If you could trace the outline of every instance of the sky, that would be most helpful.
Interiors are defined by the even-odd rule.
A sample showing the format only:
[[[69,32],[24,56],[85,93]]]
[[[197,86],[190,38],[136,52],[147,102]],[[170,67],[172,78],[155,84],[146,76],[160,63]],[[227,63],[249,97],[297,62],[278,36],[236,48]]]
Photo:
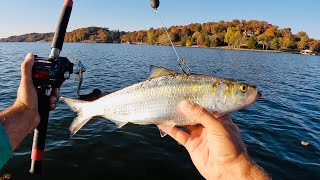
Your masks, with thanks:
[[[266,1],[248,0],[245,1],[235,0],[160,0],[159,12],[166,26],[177,25],[186,25],[192,23],[203,23],[223,20],[228,22],[234,19],[245,20],[251,20],[251,19],[264,21],[282,28],[291,28],[293,33],[301,31],[305,31],[311,38],[320,39],[320,17],[319,13],[320,4],[320,0],[270,0]],[[92,26],[107,27],[111,30],[118,30],[129,31],[162,27],[161,21],[150,6],[150,0],[74,0],[74,4],[67,31],[71,31],[78,28]],[[0,0],[0,38],[34,32],[54,32],[62,6],[64,0]]]

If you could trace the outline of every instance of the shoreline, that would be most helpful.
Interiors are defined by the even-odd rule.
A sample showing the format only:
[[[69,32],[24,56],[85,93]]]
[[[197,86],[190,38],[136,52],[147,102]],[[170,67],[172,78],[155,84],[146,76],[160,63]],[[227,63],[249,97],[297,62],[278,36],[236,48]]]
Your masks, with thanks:
[[[293,54],[297,54],[304,55],[306,54],[301,54],[300,51],[296,50],[289,50],[285,51],[275,50],[269,50],[255,49],[237,48],[233,48],[229,46],[224,46],[212,47],[200,46],[196,45],[190,46],[183,46],[175,44],[174,46],[177,47],[195,48],[199,48],[214,49],[232,50],[241,51],[246,51],[259,52],[276,53]],[[133,42],[128,45],[143,45],[160,46],[171,46],[169,45],[165,45],[157,44],[153,45],[145,43],[135,42]],[[318,53],[316,53],[315,56],[319,56],[320,54]],[[119,43],[122,44],[129,44],[127,43]]]
[[[255,49],[237,48],[233,48],[229,46],[208,47],[204,46],[192,45],[194,46],[186,46],[176,45],[177,44],[173,45],[177,47],[196,48],[215,49],[231,50],[242,51],[262,52],[273,53],[295,54],[297,54],[310,56],[309,54],[301,54],[300,51],[296,50],[281,51],[279,50],[269,50]],[[104,43],[92,41],[84,41],[80,42],[64,42],[67,43],[75,43],[94,44],[118,44],[137,45],[158,46],[171,46],[169,45],[165,45],[157,44],[153,45],[145,43],[138,42],[126,43]],[[52,43],[48,41],[29,42],[4,42],[0,41],[0,43]],[[319,52],[314,55],[311,56],[319,56],[320,56]]]

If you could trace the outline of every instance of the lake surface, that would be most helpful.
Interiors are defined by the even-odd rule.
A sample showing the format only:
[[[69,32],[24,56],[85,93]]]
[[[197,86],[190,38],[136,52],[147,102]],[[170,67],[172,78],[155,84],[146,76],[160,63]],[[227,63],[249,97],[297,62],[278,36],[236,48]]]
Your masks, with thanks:
[[[262,92],[262,98],[252,105],[240,111],[232,113],[233,120],[239,126],[249,154],[258,164],[264,168],[273,179],[320,179],[320,57],[289,54],[271,53],[214,49],[177,47],[178,53],[188,62],[194,73],[217,75],[247,82],[256,85]],[[144,126],[131,124],[119,129],[110,121],[100,118],[96,118],[83,127],[76,135],[67,141],[63,141],[69,126],[75,115],[64,103],[58,102],[56,110],[50,113],[46,145],[45,164],[45,175],[41,179],[102,179],[123,179],[127,177],[134,179],[203,179],[194,167],[186,150],[169,136],[161,138],[158,129],[153,125]],[[136,45],[104,44],[65,44],[61,55],[67,57],[74,62],[75,57],[80,59],[87,68],[81,93],[86,94],[97,88],[109,93],[143,80],[148,77],[150,64],[179,70],[178,62],[171,47]],[[40,56],[48,56],[50,49],[50,43],[0,43],[0,110],[4,109],[12,104],[15,98],[20,76],[20,64],[28,52],[32,52]],[[24,141],[6,166],[0,171],[0,175],[4,173],[10,173],[14,179],[32,179],[28,172],[30,165],[30,153],[33,133],[31,133]],[[61,96],[75,97],[77,84],[73,75],[70,80],[66,81],[61,88]],[[310,146],[301,146],[301,141],[308,141]]]

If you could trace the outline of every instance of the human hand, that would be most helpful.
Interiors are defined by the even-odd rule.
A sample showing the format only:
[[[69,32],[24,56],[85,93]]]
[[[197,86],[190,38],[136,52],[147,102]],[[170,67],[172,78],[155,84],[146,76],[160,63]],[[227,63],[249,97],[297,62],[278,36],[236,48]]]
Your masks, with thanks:
[[[33,84],[32,75],[32,69],[34,62],[34,55],[30,52],[26,57],[24,61],[21,65],[21,79],[17,94],[17,98],[14,104],[9,108],[0,113],[0,117],[3,117],[3,124],[7,132],[13,151],[20,143],[29,132],[36,128],[40,121],[40,116],[38,112],[38,100],[37,91]],[[50,110],[55,109],[57,100],[59,99],[59,89],[55,88],[53,91],[52,95],[49,100],[50,102]]]
[[[38,124],[39,123],[38,110],[38,100],[37,91],[35,87],[34,86],[32,78],[32,68],[35,60],[34,59],[34,55],[30,52],[26,57],[24,61],[21,65],[21,81],[18,89],[17,98],[14,105],[21,107],[22,107],[30,112],[29,113],[36,117],[34,118],[29,119],[30,121],[29,125],[31,130],[35,128]],[[54,110],[56,107],[56,103],[59,99],[59,90],[58,88],[54,88],[52,92],[52,94],[49,99],[49,102],[50,110]]]
[[[260,168],[251,161],[250,161],[248,156],[238,128],[232,121],[229,115],[223,116],[216,113],[210,113],[200,106],[189,101],[183,101],[178,104],[177,110],[180,115],[196,121],[200,124],[198,125],[190,125],[184,127],[190,132],[186,132],[176,127],[174,127],[171,131],[159,125],[157,126],[172,137],[187,149],[195,166],[201,174],[201,175],[207,179],[218,179],[222,178],[229,179],[236,179],[234,178],[243,179],[268,179],[268,177],[261,168]]]

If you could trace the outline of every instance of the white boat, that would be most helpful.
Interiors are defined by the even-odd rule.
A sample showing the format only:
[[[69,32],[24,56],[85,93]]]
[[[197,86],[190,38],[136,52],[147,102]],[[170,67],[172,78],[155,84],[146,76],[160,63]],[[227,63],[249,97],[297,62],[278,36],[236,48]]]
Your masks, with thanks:
[[[315,55],[315,53],[313,51],[309,50],[302,50],[300,53],[304,55]]]

